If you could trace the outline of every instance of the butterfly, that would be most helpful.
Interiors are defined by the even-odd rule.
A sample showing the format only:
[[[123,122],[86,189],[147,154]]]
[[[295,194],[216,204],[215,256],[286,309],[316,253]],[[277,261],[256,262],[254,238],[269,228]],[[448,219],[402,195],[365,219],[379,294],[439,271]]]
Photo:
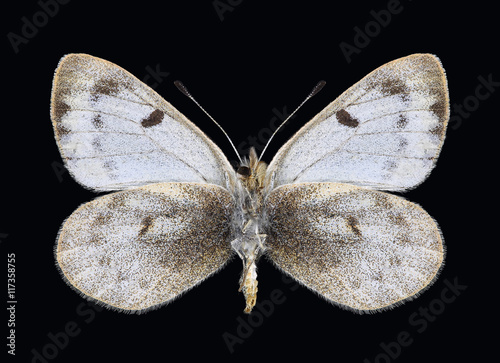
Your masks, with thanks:
[[[51,103],[51,117],[57,143],[66,167],[77,182],[96,192],[113,191],[82,205],[68,217],[59,231],[55,252],[58,267],[66,282],[85,297],[121,311],[142,312],[167,304],[221,269],[237,254],[244,264],[239,286],[246,300],[245,312],[250,313],[258,298],[257,263],[263,255],[282,271],[330,302],[359,313],[383,310],[415,297],[435,280],[443,264],[445,251],[440,229],[431,216],[418,205],[386,191],[404,192],[422,183],[434,167],[442,146],[449,117],[449,99],[445,72],[438,58],[430,54],[415,54],[392,61],[376,69],[342,94],[296,133],[278,152],[269,165],[261,161],[254,149],[234,168],[219,148],[196,126],[148,86],[117,65],[86,54],[68,54],[61,59],[54,75]]]

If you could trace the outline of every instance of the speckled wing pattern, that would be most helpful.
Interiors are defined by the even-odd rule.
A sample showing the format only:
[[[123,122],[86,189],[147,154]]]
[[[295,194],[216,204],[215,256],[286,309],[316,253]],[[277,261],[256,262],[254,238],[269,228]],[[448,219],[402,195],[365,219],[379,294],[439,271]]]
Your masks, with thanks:
[[[449,103],[446,76],[438,58],[429,54],[416,54],[387,63],[373,71],[341,95],[301,129],[281,148],[269,165],[267,181],[271,188],[290,183],[309,182],[340,182],[364,186],[379,190],[402,191],[415,187],[425,179],[432,169],[439,154],[444,138],[449,115]]]
[[[265,177],[259,235],[266,240],[262,248],[276,266],[328,300],[359,312],[380,310],[414,297],[434,280],[444,260],[443,240],[436,222],[418,205],[378,190],[405,191],[421,183],[431,171],[440,152],[449,115],[449,104],[445,74],[437,57],[426,54],[417,54],[390,62],[374,71],[344,93],[307,124],[283,146],[270,164]],[[123,69],[109,62],[85,54],[70,54],[61,59],[54,78],[51,105],[51,116],[57,142],[67,168],[76,180],[86,187],[99,191],[120,190],[80,206],[66,221],[60,231],[55,252],[58,265],[67,282],[85,296],[119,310],[139,312],[167,303],[222,268],[232,255],[231,239],[240,205],[235,204],[238,181],[235,172],[219,148],[193,124],[147,86]]]
[[[390,307],[416,296],[434,281],[444,260],[444,246],[438,225],[421,207],[402,198],[375,190],[405,191],[421,183],[433,168],[444,140],[449,114],[449,104],[446,78],[438,57],[428,54],[416,54],[390,62],[375,70],[345,92],[299,131],[279,151],[268,167],[266,178],[268,193],[265,203],[265,214],[267,225],[266,254],[276,266],[331,302],[358,312],[375,311]]]
[[[199,283],[224,266],[232,254],[229,239],[232,214],[234,208],[233,199],[227,190],[215,185],[190,183],[162,183],[105,195],[80,206],[66,221],[60,232],[56,249],[57,262],[67,282],[82,294],[108,306],[122,310],[139,312],[165,304]]]
[[[51,115],[57,142],[67,168],[75,179],[83,185],[97,191],[119,190],[161,182],[202,182],[220,185],[226,187],[235,181],[233,169],[220,149],[197,127],[153,90],[128,72],[113,63],[85,54],[69,54],[61,59],[54,76],[51,106]]]
[[[84,54],[69,54],[61,59],[54,76],[51,105],[51,116],[57,143],[66,166],[74,178],[85,187],[98,191],[123,190],[115,193],[103,196],[81,206],[66,220],[60,231],[55,251],[57,264],[67,282],[86,297],[117,309],[139,312],[167,303],[220,269],[229,259],[232,251],[228,242],[232,214],[235,208],[234,200],[229,191],[235,184],[235,172],[220,149],[200,130],[154,91],[125,70],[110,62]]]
[[[346,184],[328,183],[301,183],[285,185],[271,192],[266,203],[269,221],[266,253],[277,266],[303,284],[330,301],[357,311],[371,311],[385,308],[414,296],[432,282],[441,267],[444,252],[440,232],[434,220],[419,206],[402,198],[386,193]]]

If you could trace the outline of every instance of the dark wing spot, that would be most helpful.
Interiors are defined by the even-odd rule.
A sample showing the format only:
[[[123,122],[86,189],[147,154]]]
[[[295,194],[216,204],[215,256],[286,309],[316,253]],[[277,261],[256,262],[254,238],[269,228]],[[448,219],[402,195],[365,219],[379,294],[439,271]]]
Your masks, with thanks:
[[[407,228],[408,227],[407,222],[403,215],[398,213],[399,214],[394,213],[390,213],[388,216],[388,217],[394,225],[398,226],[399,227]]]
[[[115,193],[110,195],[110,199],[111,199],[108,205],[108,209],[111,210],[124,207],[125,206],[126,198],[126,194],[122,193]],[[106,161],[104,165],[104,166],[108,168],[113,168],[113,163],[106,165]]]
[[[60,137],[69,133],[71,131],[68,129],[60,123],[57,123],[56,126],[56,132],[58,137]]]
[[[398,151],[402,151],[408,144],[408,141],[404,138],[400,138],[400,140],[398,142]]]
[[[336,115],[337,119],[340,124],[350,127],[356,127],[359,125],[359,121],[355,118],[350,115],[346,110],[342,109],[338,111],[337,110]]]
[[[361,237],[361,232],[359,228],[358,221],[354,216],[348,216],[347,219],[347,224],[358,237]]]
[[[98,264],[101,266],[104,266],[109,267],[111,263],[111,259],[109,257],[105,256],[104,257],[100,257],[98,260]]]
[[[389,78],[382,82],[382,90],[385,94],[392,95],[396,95],[404,92],[405,91],[405,87],[402,81],[398,79],[393,79]]]
[[[444,119],[446,115],[447,108],[444,100],[442,99],[440,99],[440,100],[434,103],[430,108],[431,111],[438,117],[440,121]]]
[[[55,100],[53,107],[53,113],[55,120],[59,120],[72,108],[64,102],[60,100]]]
[[[389,257],[389,265],[392,266],[398,267],[399,266],[402,264],[401,258],[400,258],[396,256],[393,256]]]
[[[431,105],[429,109],[438,117],[439,123],[435,127],[430,130],[430,133],[439,137],[441,137],[444,133],[444,123],[446,122],[446,118],[448,111],[448,106],[443,95],[438,94],[438,101]]]
[[[102,152],[104,150],[101,143],[101,139],[98,137],[97,137],[92,140],[92,146],[98,151]]]
[[[117,163],[113,160],[105,159],[103,163],[103,167],[107,169],[109,171],[107,172],[114,171],[117,169],[116,164]]]
[[[93,227],[97,229],[100,226],[108,224],[109,220],[109,216],[105,213],[100,213],[102,214],[97,215],[94,220],[92,224],[93,224]]]
[[[103,128],[103,124],[100,113],[99,115],[98,113],[92,120],[92,122],[93,126],[97,129],[101,129]]]
[[[153,220],[151,216],[148,216],[144,218],[141,223],[142,223],[142,227],[140,231],[139,232],[139,236],[141,236],[145,234],[151,226]]]
[[[389,159],[384,162],[384,169],[386,169],[390,171],[396,168],[397,167],[397,163],[392,160]]]
[[[439,136],[440,138],[443,133],[444,128],[442,123],[439,123],[438,125],[428,131],[432,134],[435,135]]]
[[[119,83],[116,81],[112,79],[102,79],[93,86],[92,93],[94,93],[108,95],[115,95],[118,93],[119,87]]]
[[[403,101],[407,101],[408,97],[407,88],[401,80],[397,79],[390,79],[390,78],[381,83],[381,87],[382,85],[382,92],[386,95],[400,95],[403,100]]]
[[[376,208],[381,208],[385,210],[391,209],[393,206],[388,197],[386,196],[390,194],[381,193],[377,193],[372,195],[367,195],[369,198],[373,200]]]
[[[371,275],[371,280],[379,282],[382,282],[383,281],[383,277],[381,273],[382,272],[376,272]]]
[[[394,242],[402,246],[410,246],[412,245],[414,241],[412,239],[407,233],[403,232],[398,234]]]
[[[407,126],[408,122],[408,119],[403,115],[399,115],[399,117],[396,124],[397,128],[402,129],[403,129]]]
[[[151,127],[158,124],[163,120],[164,114],[163,112],[157,109],[158,110],[153,111],[149,116],[145,118],[141,121],[141,125],[144,127]]]

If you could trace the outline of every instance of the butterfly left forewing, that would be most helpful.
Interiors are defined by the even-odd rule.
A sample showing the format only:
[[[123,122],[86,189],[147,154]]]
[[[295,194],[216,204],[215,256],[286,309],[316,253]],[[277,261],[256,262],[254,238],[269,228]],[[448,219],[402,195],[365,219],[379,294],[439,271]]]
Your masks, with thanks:
[[[351,185],[332,183],[299,183],[282,186],[271,192],[266,201],[265,207],[267,222],[266,254],[276,266],[329,301],[359,312],[383,309],[413,297],[432,283],[443,264],[444,247],[439,228],[433,219],[419,206],[400,197]]]
[[[380,190],[404,191],[421,183],[431,171],[439,154],[444,138],[449,115],[449,107],[447,83],[444,71],[438,58],[429,54],[414,54],[385,64],[369,74],[341,95],[301,129],[282,147],[269,165],[266,179],[270,189],[289,183],[310,182],[340,182],[364,186]]]
[[[143,311],[169,302],[202,281],[225,265],[232,253],[229,242],[232,216],[234,208],[232,196],[224,189],[215,185],[190,183],[161,183],[105,195],[81,206],[66,220],[59,234],[55,252],[58,265],[67,282],[84,296],[113,308],[128,311]]]
[[[55,72],[52,91],[51,116],[57,142],[66,166],[75,179],[84,186],[98,191],[119,190],[160,182],[196,182],[217,184],[230,190],[235,180],[233,169],[222,152],[203,132],[148,86],[122,68],[108,61],[85,54],[69,54],[62,58]]]

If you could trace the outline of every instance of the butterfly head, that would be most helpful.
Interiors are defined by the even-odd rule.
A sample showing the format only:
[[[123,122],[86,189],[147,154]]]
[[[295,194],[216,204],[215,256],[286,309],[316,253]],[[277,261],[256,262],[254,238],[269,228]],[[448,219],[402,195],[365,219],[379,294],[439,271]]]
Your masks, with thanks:
[[[267,167],[266,163],[258,160],[257,154],[253,146],[250,150],[249,157],[248,159],[245,158],[237,169],[237,173],[238,177],[247,190],[252,192],[255,191],[259,191],[263,188],[264,184],[264,179]]]

